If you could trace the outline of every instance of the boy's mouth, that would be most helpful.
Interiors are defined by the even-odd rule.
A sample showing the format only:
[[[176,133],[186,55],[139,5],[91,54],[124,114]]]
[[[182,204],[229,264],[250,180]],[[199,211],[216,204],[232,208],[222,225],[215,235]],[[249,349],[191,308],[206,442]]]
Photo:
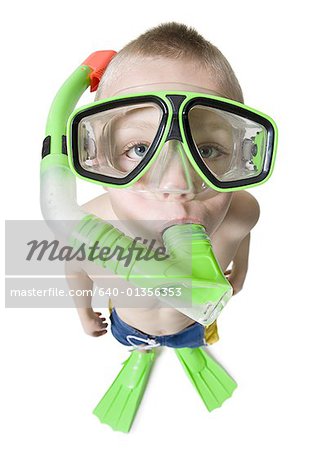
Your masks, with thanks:
[[[201,220],[195,217],[180,217],[182,218],[173,219],[164,223],[160,226],[158,231],[162,234],[165,230],[165,229],[170,227],[174,225],[187,223],[200,224],[206,228],[207,227],[203,224]]]

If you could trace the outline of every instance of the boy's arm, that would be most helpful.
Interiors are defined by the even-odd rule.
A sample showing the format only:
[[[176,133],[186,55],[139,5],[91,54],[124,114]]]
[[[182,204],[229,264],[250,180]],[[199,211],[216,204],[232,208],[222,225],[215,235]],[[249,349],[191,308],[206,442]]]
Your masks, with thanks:
[[[231,257],[232,265],[232,269],[225,272],[230,283],[232,284],[234,295],[238,293],[242,288],[245,280],[248,268],[249,249],[250,243],[250,233],[252,229],[256,224],[259,218],[260,210],[257,200],[250,194],[244,191],[241,191],[234,194],[233,200],[225,221],[224,234],[230,238],[227,238],[227,242],[235,243],[235,248]]]
[[[233,288],[233,295],[235,295],[242,289],[246,276],[248,268],[249,247],[250,243],[250,231],[241,242],[238,248],[235,256],[232,262],[232,269],[225,272],[229,281]]]
[[[76,308],[85,333],[97,337],[107,333],[107,326],[106,319],[98,312],[94,312],[91,305],[92,299],[93,282],[81,268],[75,267],[75,265],[69,262],[67,262],[65,267],[67,280],[70,290],[77,291],[78,295],[73,296]]]

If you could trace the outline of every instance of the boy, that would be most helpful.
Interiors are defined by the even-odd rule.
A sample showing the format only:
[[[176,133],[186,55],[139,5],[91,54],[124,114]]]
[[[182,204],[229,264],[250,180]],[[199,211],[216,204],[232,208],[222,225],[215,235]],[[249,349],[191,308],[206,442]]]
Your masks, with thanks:
[[[149,265],[132,264],[128,270],[121,261],[73,261],[67,264],[68,283],[72,289],[82,290],[84,296],[75,298],[80,319],[86,333],[93,336],[106,334],[107,323],[101,313],[93,311],[91,293],[94,280],[99,287],[113,288],[119,282],[127,286],[126,278],[153,285],[152,270],[161,270],[155,277],[163,276],[167,283],[180,273],[185,279],[181,286],[200,278],[202,283],[216,277],[208,250],[211,243],[219,264],[231,283],[234,295],[241,290],[247,273],[250,233],[259,218],[259,205],[252,196],[241,189],[264,182],[272,172],[276,142],[276,127],[269,117],[242,104],[243,98],[239,84],[228,62],[218,50],[195,31],[177,23],[168,23],[150,30],[123,48],[110,62],[99,85],[96,99],[102,101],[85,106],[73,113],[68,123],[68,170],[59,166],[53,177],[43,178],[49,185],[44,184],[44,213],[49,207],[49,217],[59,215],[61,203],[64,211],[80,220],[74,232],[75,243],[90,244],[97,239],[105,249],[121,242],[120,249],[133,245],[130,238],[153,239],[154,244],[166,244],[169,264]],[[172,347],[209,411],[220,406],[234,391],[236,383],[201,347],[218,341],[216,321],[204,327],[201,323],[212,310],[213,304],[201,304],[206,307],[194,317],[197,308],[177,305],[185,314],[161,301],[161,296],[138,296],[135,292],[126,299],[113,295],[110,299],[111,332],[116,339],[133,350],[116,379],[93,412],[103,421],[119,431],[129,431],[144,391],[155,355],[154,347],[165,346]],[[85,205],[80,212],[74,198],[74,180],[69,168],[84,179],[102,184],[107,192]],[[72,98],[66,97],[64,83],[63,92],[67,102],[75,101],[74,94],[75,86],[81,90],[88,84],[91,65],[88,59],[66,82]],[[63,156],[50,154],[49,176]],[[61,90],[53,110],[61,116]],[[197,290],[185,290],[203,296],[200,300],[210,292],[197,286]],[[49,133],[43,153],[47,158]],[[188,263],[192,263],[192,275],[187,274]],[[116,275],[108,276],[110,263]],[[188,257],[188,248],[192,248],[192,259]],[[178,279],[174,279],[174,287],[178,286]],[[71,183],[63,183],[67,177]],[[232,270],[226,270],[231,262]]]
[[[87,203],[83,209],[107,221],[137,221],[150,219],[162,224],[164,229],[170,223],[180,223],[191,222],[203,224],[211,240],[216,257],[232,286],[235,295],[242,289],[247,272],[250,237],[250,232],[259,218],[259,205],[252,195],[244,191],[232,192],[220,192],[210,189],[205,189],[198,177],[194,178],[196,188],[188,191],[181,161],[176,159],[176,153],[172,152],[171,164],[163,168],[161,189],[148,193],[148,189],[144,191],[144,180],[148,179],[148,175],[137,183],[138,189],[123,188],[125,189],[106,188],[107,193]],[[228,62],[219,50],[192,29],[178,23],[167,23],[152,29],[140,36],[125,47],[116,55],[108,67],[99,85],[96,100],[123,94],[166,90],[199,92],[224,97],[243,103],[242,90]],[[126,340],[126,334],[139,330],[141,337],[177,336],[177,341],[171,338],[170,342],[184,342],[187,347],[198,346],[215,342],[218,338],[215,322],[200,334],[202,326],[175,309],[162,306],[154,299],[150,299],[150,306],[142,308],[138,307],[117,307],[113,309],[111,319],[113,335],[124,345],[139,345],[141,341],[133,343]],[[86,297],[78,311],[81,322],[86,333],[93,336],[100,336],[106,333],[107,324],[101,314],[94,312],[91,306],[91,298]],[[73,263],[68,266],[68,273],[74,277],[69,280],[71,287],[80,286],[84,289],[90,289],[93,283],[90,277]],[[139,151],[144,152],[144,147],[134,144],[130,150],[136,159]],[[152,230],[149,223],[149,229],[144,230],[146,235],[157,237],[160,229]],[[167,149],[169,155],[172,150],[170,143]],[[226,270],[232,261],[232,271]],[[77,302],[82,303],[78,297]]]

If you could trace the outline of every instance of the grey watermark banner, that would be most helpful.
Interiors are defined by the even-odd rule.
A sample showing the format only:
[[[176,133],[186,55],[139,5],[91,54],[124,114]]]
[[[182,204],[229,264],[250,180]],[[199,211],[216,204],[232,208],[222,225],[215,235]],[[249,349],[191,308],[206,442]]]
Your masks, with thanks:
[[[79,222],[7,221],[5,237],[6,250],[5,254],[6,280],[6,307],[79,307],[88,305],[88,300],[92,298],[92,306],[103,307],[111,299],[114,306],[133,308],[189,307],[192,303],[192,248],[187,226],[183,233],[162,233],[162,223],[157,221],[112,221],[108,223],[96,218],[89,218],[85,221]]]

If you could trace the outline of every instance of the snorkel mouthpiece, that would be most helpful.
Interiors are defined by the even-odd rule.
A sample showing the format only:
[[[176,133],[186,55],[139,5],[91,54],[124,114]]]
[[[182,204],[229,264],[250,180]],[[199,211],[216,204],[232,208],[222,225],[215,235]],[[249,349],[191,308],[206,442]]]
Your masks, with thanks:
[[[82,245],[89,256],[90,247],[97,243],[100,247],[109,247],[113,255],[116,246],[126,250],[134,244],[134,240],[127,236],[112,225],[93,215],[89,215],[81,209],[77,202],[75,175],[71,171],[68,161],[66,145],[66,129],[68,119],[83,92],[90,86],[92,91],[96,89],[100,77],[116,52],[110,51],[94,53],[66,80],[53,101],[48,118],[42,155],[41,172],[41,207],[43,216],[54,233],[64,237],[76,248]],[[212,324],[232,295],[232,288],[223,273],[214,255],[210,240],[203,226],[198,224],[176,224],[166,229],[162,235],[167,254],[162,260],[155,257],[147,259],[141,258],[148,249],[143,245],[135,242],[135,246],[141,250],[140,260],[135,259],[130,265],[126,264],[126,259],[114,258],[103,260],[99,258],[92,262],[110,270],[137,286],[153,288],[156,295],[160,300],[172,306],[203,325]],[[173,296],[174,289],[179,290],[180,295]],[[77,221],[77,227],[73,221]]]
[[[196,321],[204,325],[211,323],[217,318],[223,308],[232,296],[233,292],[232,287],[224,275],[220,266],[217,261],[212,248],[211,242],[202,225],[198,224],[182,224],[178,225],[174,225],[166,229],[163,234],[163,241],[168,253],[178,261],[186,261],[191,269],[191,283],[183,283],[182,290],[183,294],[191,301],[191,307],[181,308],[179,310]]]

